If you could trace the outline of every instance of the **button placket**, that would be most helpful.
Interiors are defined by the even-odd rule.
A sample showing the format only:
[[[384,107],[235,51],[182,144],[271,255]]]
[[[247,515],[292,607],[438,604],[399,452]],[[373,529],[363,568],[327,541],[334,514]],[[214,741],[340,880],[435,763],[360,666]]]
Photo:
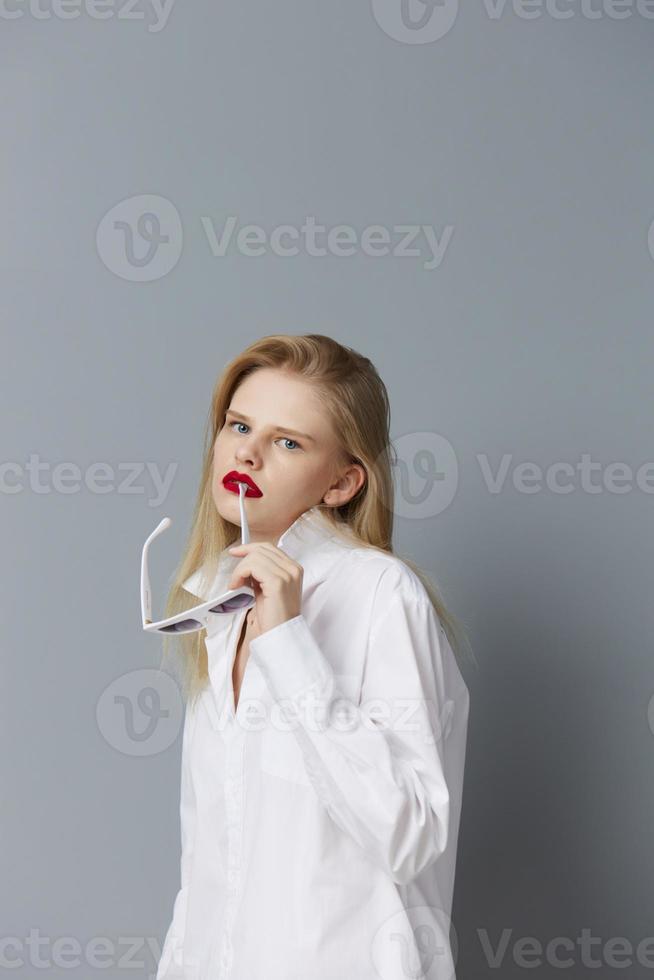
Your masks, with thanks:
[[[227,980],[233,959],[232,934],[241,883],[243,840],[244,778],[243,766],[244,760],[244,735],[232,721],[230,725],[232,736],[227,743],[224,786],[227,835],[226,877],[227,881],[225,910],[218,962],[218,980]]]

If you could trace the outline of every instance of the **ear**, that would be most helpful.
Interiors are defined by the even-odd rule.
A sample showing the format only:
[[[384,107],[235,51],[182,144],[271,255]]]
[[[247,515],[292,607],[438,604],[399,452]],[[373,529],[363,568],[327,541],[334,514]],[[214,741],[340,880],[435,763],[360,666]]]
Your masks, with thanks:
[[[367,479],[367,474],[365,469],[361,464],[353,462],[346,467],[332,487],[327,490],[322,501],[329,506],[335,507],[342,506],[349,502],[365,484]]]

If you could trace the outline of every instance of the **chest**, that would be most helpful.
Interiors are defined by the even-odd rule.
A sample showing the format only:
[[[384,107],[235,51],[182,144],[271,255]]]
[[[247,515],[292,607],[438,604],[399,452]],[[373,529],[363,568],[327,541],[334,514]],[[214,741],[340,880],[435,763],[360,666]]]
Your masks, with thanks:
[[[237,707],[244,674],[249,656],[249,646],[250,640],[255,634],[253,629],[249,624],[249,616],[246,616],[241,629],[234,657],[231,680],[233,688],[234,698],[234,707]]]
[[[339,679],[350,690],[358,695],[361,687],[363,667],[366,660],[371,623],[370,619],[369,598],[374,590],[362,587],[361,583],[344,572],[329,581],[315,583],[303,592],[303,615],[316,643]],[[219,712],[218,719],[222,718],[223,710],[229,718],[240,709],[240,696],[244,691],[246,697],[255,696],[262,701],[275,700],[267,685],[263,672],[250,659],[253,654],[249,645],[259,634],[257,627],[248,622],[253,616],[250,611],[240,616],[220,618],[207,633],[206,644],[210,679],[209,692],[211,705]],[[210,712],[210,720],[220,724]]]

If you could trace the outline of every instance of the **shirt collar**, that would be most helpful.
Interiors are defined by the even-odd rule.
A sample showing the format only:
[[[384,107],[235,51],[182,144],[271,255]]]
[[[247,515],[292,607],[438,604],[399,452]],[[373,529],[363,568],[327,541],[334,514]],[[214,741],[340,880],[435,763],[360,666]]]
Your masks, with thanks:
[[[278,539],[277,546],[304,568],[303,585],[315,578],[323,566],[325,557],[339,547],[328,520],[323,514],[318,504],[301,513]],[[243,556],[231,556],[226,548],[219,556],[217,572],[207,586],[206,577],[202,567],[190,575],[182,584],[183,588],[205,601],[217,597],[227,590],[227,584],[234,568]]]

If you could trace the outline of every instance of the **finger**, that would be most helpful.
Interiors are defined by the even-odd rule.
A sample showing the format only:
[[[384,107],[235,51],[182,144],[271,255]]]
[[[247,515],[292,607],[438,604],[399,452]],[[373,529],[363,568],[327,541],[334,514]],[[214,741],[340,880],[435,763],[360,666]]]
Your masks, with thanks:
[[[284,582],[292,581],[301,571],[301,567],[278,561],[269,554],[264,554],[259,550],[243,558],[234,570],[229,584],[229,588],[236,588],[239,584],[243,584],[250,575],[257,581],[262,584],[266,583],[271,584],[272,580],[278,579]]]
[[[259,552],[263,553],[273,561],[281,568],[286,569],[291,575],[296,574],[302,571],[302,567],[296,562],[291,559],[280,549],[266,542],[250,542],[250,543],[233,546],[227,550],[235,554],[239,553],[245,555]]]
[[[250,554],[244,557],[235,567],[232,572],[228,585],[229,588],[235,588],[243,584],[250,584],[256,581],[259,585],[269,573],[265,565],[262,567],[261,563],[257,555]]]

